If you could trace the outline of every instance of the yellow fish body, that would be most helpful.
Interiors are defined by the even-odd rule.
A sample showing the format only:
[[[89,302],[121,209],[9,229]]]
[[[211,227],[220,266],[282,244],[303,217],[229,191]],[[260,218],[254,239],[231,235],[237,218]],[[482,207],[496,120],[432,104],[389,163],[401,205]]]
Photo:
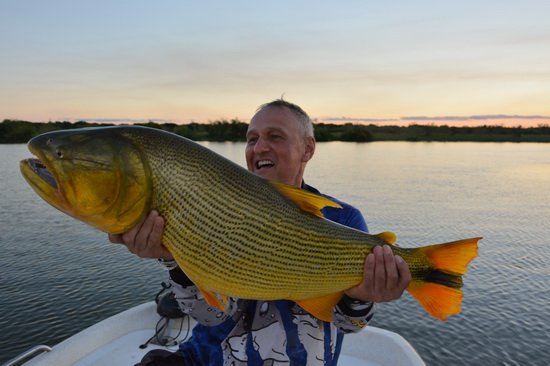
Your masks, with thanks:
[[[37,136],[29,142],[29,150],[39,158],[23,160],[20,165],[23,175],[34,190],[46,201],[61,211],[108,233],[122,233],[133,227],[152,209],[156,209],[166,220],[163,242],[186,274],[199,288],[209,302],[219,307],[220,303],[214,294],[239,298],[265,300],[284,299],[293,300],[321,320],[331,321],[333,308],[345,290],[361,283],[365,256],[377,245],[392,244],[396,237],[391,233],[372,235],[323,219],[320,210],[326,206],[338,207],[337,203],[303,190],[276,183],[271,183],[204,147],[180,136],[155,129],[131,126],[56,131]],[[460,311],[462,276],[466,271],[468,263],[477,256],[477,238],[410,249],[392,246],[392,250],[408,263],[413,278],[408,290],[432,316],[443,319]]]

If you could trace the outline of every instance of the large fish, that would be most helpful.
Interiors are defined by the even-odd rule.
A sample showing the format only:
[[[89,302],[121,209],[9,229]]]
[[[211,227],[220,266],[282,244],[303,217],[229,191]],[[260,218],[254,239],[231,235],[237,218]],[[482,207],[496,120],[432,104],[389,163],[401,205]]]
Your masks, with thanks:
[[[33,189],[48,203],[65,213],[108,233],[122,233],[136,225],[150,210],[155,209],[165,218],[164,244],[190,279],[197,285],[209,303],[222,308],[221,298],[232,297],[263,300],[286,299],[294,301],[319,319],[332,321],[332,309],[346,290],[361,283],[365,256],[377,245],[393,244],[395,236],[390,232],[372,235],[340,225],[322,218],[321,209],[326,206],[340,207],[337,203],[297,188],[269,182],[193,141],[164,131],[142,127],[119,126],[58,131],[37,136],[28,143],[29,150],[39,158],[23,160],[20,165],[22,173]],[[477,254],[477,243],[480,237],[455,242],[410,249],[392,246],[392,250],[408,263],[412,276],[408,290],[432,316],[443,319],[460,311],[462,279],[468,264]]]

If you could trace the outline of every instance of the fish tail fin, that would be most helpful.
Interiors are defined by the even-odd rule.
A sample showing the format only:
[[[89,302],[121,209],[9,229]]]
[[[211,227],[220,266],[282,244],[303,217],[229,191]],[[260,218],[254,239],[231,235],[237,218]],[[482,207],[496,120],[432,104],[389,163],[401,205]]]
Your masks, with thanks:
[[[449,315],[453,315],[459,313],[461,309],[460,305],[463,297],[461,289],[463,284],[462,275],[466,273],[468,264],[477,256],[477,242],[482,238],[472,238],[448,243],[433,245],[417,249],[429,260],[430,268],[424,271],[414,280],[409,285],[407,289],[416,300],[433,316],[442,320],[446,320]]]
[[[466,239],[442,244],[438,244],[425,247],[419,248],[428,258],[435,269],[445,272],[463,275],[467,270],[467,266],[477,255],[477,244],[481,237]]]
[[[411,281],[407,289],[411,295],[415,298],[430,315],[441,320],[447,320],[448,315],[455,315],[461,311],[460,303],[462,302],[463,295],[460,288],[453,288],[438,284],[422,281]]]

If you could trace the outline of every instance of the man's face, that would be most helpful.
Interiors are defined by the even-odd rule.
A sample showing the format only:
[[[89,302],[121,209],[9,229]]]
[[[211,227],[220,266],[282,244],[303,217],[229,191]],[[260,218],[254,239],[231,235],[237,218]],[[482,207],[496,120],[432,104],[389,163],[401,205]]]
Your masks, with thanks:
[[[303,174],[306,163],[313,155],[315,144],[313,137],[305,137],[303,132],[295,115],[285,107],[268,107],[261,110],[252,118],[246,135],[247,143],[245,152],[248,170],[269,180],[300,187],[302,183]]]

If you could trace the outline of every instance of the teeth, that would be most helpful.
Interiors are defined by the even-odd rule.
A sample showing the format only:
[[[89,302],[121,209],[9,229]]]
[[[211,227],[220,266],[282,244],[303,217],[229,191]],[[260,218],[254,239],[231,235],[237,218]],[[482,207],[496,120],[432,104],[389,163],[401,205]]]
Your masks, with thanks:
[[[275,164],[270,160],[261,160],[256,163],[257,168],[261,168],[267,166],[272,166]]]

